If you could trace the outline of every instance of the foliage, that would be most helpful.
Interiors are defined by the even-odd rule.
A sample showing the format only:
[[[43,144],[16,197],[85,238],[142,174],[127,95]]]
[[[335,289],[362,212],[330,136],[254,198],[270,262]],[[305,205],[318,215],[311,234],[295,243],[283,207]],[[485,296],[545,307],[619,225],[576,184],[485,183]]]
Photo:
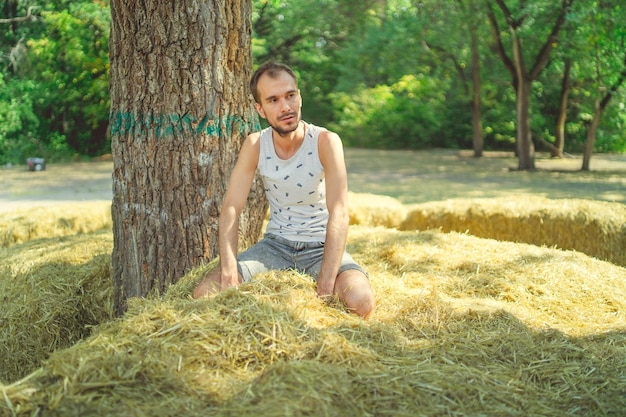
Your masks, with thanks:
[[[80,154],[93,155],[100,153],[107,148],[106,133],[109,106],[108,95],[108,50],[109,14],[108,9],[95,3],[83,3],[70,6],[68,10],[43,13],[49,36],[29,42],[29,64],[28,73],[39,82],[41,88],[35,97],[39,114],[47,116],[42,125],[41,134],[47,136],[47,142],[53,145],[54,138],[60,135],[65,136],[69,146]]]
[[[107,151],[110,146],[107,136],[109,102],[108,95],[108,40],[110,16],[107,2],[85,2],[68,4],[50,2],[39,14],[38,21],[29,27],[30,38],[22,42],[23,48],[18,56],[3,68],[5,88],[0,94],[0,109],[6,109],[6,117],[10,122],[0,130],[0,160],[4,162],[22,163],[26,157],[36,154],[52,160],[66,159],[75,155],[97,155]],[[56,10],[57,6],[65,9]]]
[[[418,74],[405,76],[391,86],[382,85],[372,88],[361,88],[357,94],[337,93],[333,95],[336,111],[340,115],[338,123],[332,124],[349,145],[355,146],[396,149],[440,147],[448,147],[456,145],[446,141],[446,136],[440,134],[445,122],[446,107],[445,102],[445,83],[437,79]],[[440,138],[435,142],[433,138]]]
[[[0,159],[8,162],[15,161],[24,161],[27,154],[32,154],[38,151],[35,142],[35,132],[38,127],[38,119],[33,110],[31,95],[34,89],[34,83],[30,80],[11,82],[8,86],[4,81],[2,74],[0,74]],[[17,136],[21,140],[14,140]]]
[[[481,112],[485,149],[513,149],[516,135],[515,93],[510,76],[496,55],[484,0],[365,0],[326,0],[315,2],[300,0],[253,0],[253,65],[272,59],[287,63],[297,71],[304,101],[303,112],[305,120],[337,129],[348,145],[391,148],[470,147],[472,134],[470,108],[473,67],[470,46],[470,30],[474,30],[479,41]],[[0,25],[0,122],[0,163],[19,162],[35,153],[56,160],[78,155],[98,155],[109,151],[108,128],[108,39],[110,20],[107,0],[49,0],[37,4],[32,1],[0,0],[0,19],[24,16],[29,6],[36,5],[37,20]],[[582,152],[596,101],[617,80],[623,65],[625,7],[617,0],[576,0],[556,41],[552,44],[551,59],[533,86],[529,121],[534,135],[553,142],[565,59],[573,62],[567,111],[565,152]],[[518,7],[505,0],[521,24],[515,33],[525,40],[524,51],[536,51],[546,37],[552,13],[560,2],[531,0]],[[623,153],[626,149],[626,89],[623,85],[613,94],[597,131],[596,151]],[[502,31],[503,43],[509,48],[512,34]],[[525,56],[528,66],[532,57]]]

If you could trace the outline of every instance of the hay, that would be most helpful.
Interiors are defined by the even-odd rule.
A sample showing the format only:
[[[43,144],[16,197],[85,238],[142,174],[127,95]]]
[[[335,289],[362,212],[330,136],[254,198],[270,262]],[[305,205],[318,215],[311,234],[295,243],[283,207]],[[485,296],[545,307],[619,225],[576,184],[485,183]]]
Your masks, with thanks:
[[[533,329],[552,328],[571,336],[618,331],[626,327],[626,303],[622,296],[626,290],[626,269],[610,263],[592,258],[579,252],[558,250],[526,244],[503,242],[456,233],[442,233],[437,231],[417,232],[403,232],[391,229],[354,227],[350,231],[350,247],[357,261],[367,266],[368,271],[377,278],[379,288],[377,318],[382,319],[382,315],[410,317],[415,308],[410,301],[408,312],[403,298],[420,299],[420,304],[426,305],[423,300],[433,297],[442,300],[455,311],[490,311],[505,309]],[[425,325],[438,313],[432,313]]]
[[[626,208],[623,204],[585,200],[553,200],[537,197],[522,196],[503,199],[457,199],[416,205],[410,209],[405,221],[400,226],[400,230],[419,230],[438,229],[444,232],[454,231],[465,232],[481,237],[553,247],[569,250],[576,250],[626,267]]]
[[[403,232],[391,229],[356,226],[350,228],[349,250],[369,271],[379,304],[371,319],[364,322],[335,304],[326,305],[315,296],[313,284],[305,277],[291,272],[262,274],[256,281],[202,300],[190,300],[189,291],[211,265],[195,270],[172,287],[162,299],[133,299],[126,317],[102,325],[90,337],[69,348],[55,352],[37,372],[9,385],[0,385],[4,401],[0,402],[0,412],[8,415],[85,416],[153,415],[276,416],[310,415],[321,416],[416,416],[483,415],[487,416],[622,415],[626,409],[626,316],[624,268],[578,253],[441,232]]]
[[[35,239],[42,238],[68,236],[80,233],[88,233],[103,230],[110,230],[112,226],[110,207],[110,202],[77,202],[69,204],[63,204],[47,207],[37,207],[23,210],[0,213],[0,247],[8,247],[12,245],[26,242]]]
[[[381,226],[391,228],[395,228],[399,226],[405,218],[407,210],[405,206],[398,200],[394,198],[385,196],[370,194],[358,193],[349,193],[349,221],[351,225]]]
[[[66,237],[39,239],[7,248],[0,248],[0,293],[2,308],[0,315],[0,381],[14,380],[34,371],[53,351],[70,346],[90,334],[90,327],[112,318],[111,262],[112,237],[110,231]]]

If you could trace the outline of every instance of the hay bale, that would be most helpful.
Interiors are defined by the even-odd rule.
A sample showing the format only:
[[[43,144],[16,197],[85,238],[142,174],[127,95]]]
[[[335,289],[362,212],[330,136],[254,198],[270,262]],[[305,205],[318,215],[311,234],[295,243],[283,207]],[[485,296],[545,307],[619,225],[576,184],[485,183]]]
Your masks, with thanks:
[[[150,415],[277,416],[300,415],[391,415],[395,416],[500,415],[620,415],[626,407],[623,389],[626,384],[626,314],[624,268],[578,253],[487,239],[456,233],[414,232],[356,226],[350,230],[349,251],[368,269],[379,304],[371,319],[365,322],[334,305],[326,305],[315,296],[314,285],[304,276],[291,272],[262,274],[259,279],[202,300],[191,300],[188,294],[209,266],[197,269],[170,288],[162,299],[133,299],[125,317],[100,326],[93,335],[69,348],[55,352],[40,369],[19,382],[0,386],[4,400],[0,402],[0,413],[16,415],[87,416]]]
[[[30,241],[34,239],[66,236],[103,230],[111,230],[112,222],[110,207],[110,202],[73,202],[75,203],[62,204],[46,207],[35,207],[30,209],[0,213],[0,247],[5,247]]]
[[[351,225],[380,226],[391,228],[396,228],[401,224],[406,215],[406,208],[400,201],[394,198],[385,196],[361,193],[349,193],[349,221]]]
[[[400,230],[419,230],[438,229],[445,232],[455,231],[468,233],[480,237],[554,247],[567,250],[576,250],[601,259],[610,261],[622,266],[626,266],[626,208],[623,204],[586,200],[567,199],[563,200],[550,200],[543,197],[518,197],[491,199],[457,199],[416,205],[411,208],[405,220],[400,226]]]

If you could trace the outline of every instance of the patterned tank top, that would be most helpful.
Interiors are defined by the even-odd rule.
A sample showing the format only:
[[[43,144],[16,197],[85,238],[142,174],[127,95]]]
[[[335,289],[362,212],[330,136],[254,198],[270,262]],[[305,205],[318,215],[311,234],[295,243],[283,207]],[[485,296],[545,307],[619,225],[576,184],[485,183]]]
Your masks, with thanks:
[[[323,168],[319,157],[318,140],[321,128],[305,122],[305,136],[302,144],[293,156],[285,160],[278,157],[273,144],[271,127],[264,129],[260,136],[260,153],[257,169],[262,179],[268,200],[270,204],[270,219],[265,232],[278,235],[292,241],[311,242],[321,242],[325,240],[328,217],[325,194],[325,180]]]

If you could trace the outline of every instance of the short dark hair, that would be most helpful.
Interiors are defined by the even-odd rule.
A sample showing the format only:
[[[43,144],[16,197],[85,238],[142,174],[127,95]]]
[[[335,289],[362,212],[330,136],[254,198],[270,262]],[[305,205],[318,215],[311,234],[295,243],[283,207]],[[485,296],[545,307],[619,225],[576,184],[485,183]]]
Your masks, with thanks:
[[[284,64],[272,61],[268,61],[259,66],[252,76],[250,82],[250,89],[256,103],[260,103],[260,99],[257,86],[258,85],[258,81],[263,74],[266,74],[272,78],[277,78],[281,72],[285,72],[291,76],[294,80],[297,86],[297,77],[294,71],[288,66]]]

